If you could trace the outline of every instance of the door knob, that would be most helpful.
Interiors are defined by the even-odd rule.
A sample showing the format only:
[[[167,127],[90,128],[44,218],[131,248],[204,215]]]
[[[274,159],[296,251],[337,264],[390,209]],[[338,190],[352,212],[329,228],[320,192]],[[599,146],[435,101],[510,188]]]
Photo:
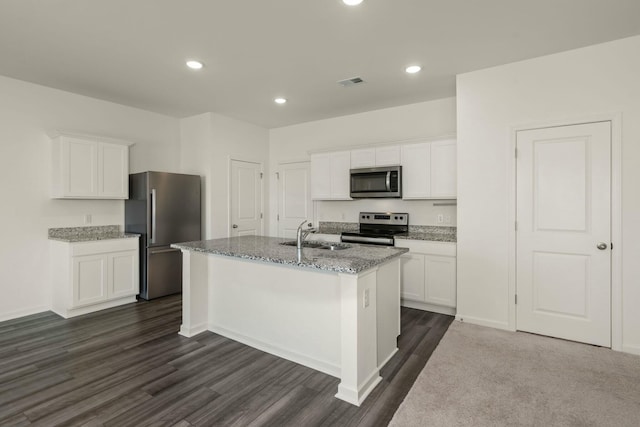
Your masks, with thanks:
[[[597,244],[597,248],[600,250],[604,250],[607,249],[607,244],[603,242],[601,242]]]
[[[238,225],[237,224],[233,224],[232,227],[232,228],[237,229],[238,227]]]

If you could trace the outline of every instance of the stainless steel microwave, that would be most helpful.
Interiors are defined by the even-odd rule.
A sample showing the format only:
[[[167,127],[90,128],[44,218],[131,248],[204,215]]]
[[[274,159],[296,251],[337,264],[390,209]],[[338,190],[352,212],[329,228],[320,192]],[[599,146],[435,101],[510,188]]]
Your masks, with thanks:
[[[389,166],[387,167],[363,168],[350,170],[350,196],[353,198],[402,198],[402,166]]]

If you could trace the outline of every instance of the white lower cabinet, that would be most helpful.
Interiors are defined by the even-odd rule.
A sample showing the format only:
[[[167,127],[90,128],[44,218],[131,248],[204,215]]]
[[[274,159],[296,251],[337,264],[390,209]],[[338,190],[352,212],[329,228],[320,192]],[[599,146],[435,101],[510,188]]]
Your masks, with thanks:
[[[52,304],[53,311],[66,318],[104,309],[136,301],[136,296],[139,292],[139,254],[138,239],[131,238],[84,242],[71,242],[51,241],[52,274],[54,286]]]
[[[453,315],[456,311],[456,243],[444,242],[432,242],[398,239],[395,246],[410,248],[410,252],[403,255],[401,259],[401,297],[403,306]]]

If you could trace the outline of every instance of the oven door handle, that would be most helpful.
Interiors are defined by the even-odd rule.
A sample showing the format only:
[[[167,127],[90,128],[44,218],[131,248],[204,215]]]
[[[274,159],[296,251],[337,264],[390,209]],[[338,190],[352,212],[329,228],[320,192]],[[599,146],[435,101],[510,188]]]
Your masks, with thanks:
[[[395,246],[395,241],[393,237],[388,238],[384,237],[374,237],[354,236],[351,235],[347,236],[341,236],[341,242],[350,243],[365,243],[382,245],[391,246]]]
[[[389,192],[391,191],[391,171],[387,171],[386,176],[386,183],[385,181],[386,187],[386,191]]]

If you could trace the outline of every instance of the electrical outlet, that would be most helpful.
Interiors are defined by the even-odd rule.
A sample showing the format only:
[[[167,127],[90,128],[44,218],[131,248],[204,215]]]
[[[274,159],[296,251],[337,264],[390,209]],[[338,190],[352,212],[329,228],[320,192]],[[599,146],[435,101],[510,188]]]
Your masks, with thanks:
[[[444,223],[447,224],[451,224],[451,215],[445,215],[444,218]]]
[[[370,302],[370,296],[369,289],[365,289],[364,291],[363,306],[365,308],[369,306]]]
[[[438,214],[437,217],[437,222],[438,224],[442,224],[444,221],[444,215],[442,214]]]
[[[84,219],[84,224],[87,225],[91,224],[92,222],[92,215],[90,214],[85,214]]]

